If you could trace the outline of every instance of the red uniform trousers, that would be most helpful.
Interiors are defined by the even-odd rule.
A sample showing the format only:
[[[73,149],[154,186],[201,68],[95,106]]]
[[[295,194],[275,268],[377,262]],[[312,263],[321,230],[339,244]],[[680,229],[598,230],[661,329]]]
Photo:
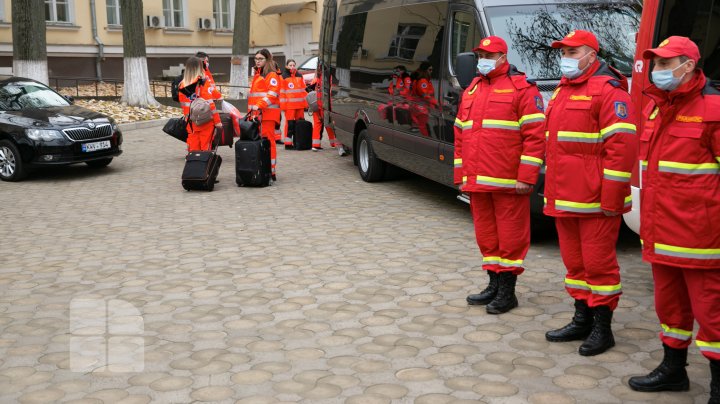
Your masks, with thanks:
[[[293,138],[289,135],[294,134],[294,121],[298,120],[304,117],[304,109],[289,109],[284,111],[285,115],[285,124],[283,141],[285,145],[289,146],[293,146]],[[290,122],[293,121],[293,127],[291,131],[289,130]]]
[[[214,121],[210,121],[202,125],[198,125],[189,123],[187,125],[188,134],[187,143],[188,151],[206,151],[211,150],[211,146],[213,135],[215,130]]]
[[[470,205],[475,229],[477,243],[483,256],[483,269],[495,272],[511,272],[517,276],[524,271],[523,262],[530,245],[530,196],[506,193],[478,192],[473,192],[469,194],[472,201]]]
[[[270,120],[261,120],[261,135],[266,138],[270,140],[271,164],[271,169],[274,176],[276,173],[276,163],[277,151],[275,141],[275,130],[277,122]]]
[[[588,307],[609,306],[612,311],[616,309],[621,292],[619,267],[616,257],[616,246],[622,215],[610,217],[557,217],[556,222],[562,259],[567,269],[565,284],[566,289],[573,299],[587,301]]]
[[[321,138],[324,127],[321,112],[317,111],[313,113],[313,124],[312,147],[316,148],[321,147]],[[336,145],[334,130],[333,132],[329,127],[327,131],[331,147],[335,147]]]
[[[699,323],[699,329],[696,339],[696,343],[703,355],[710,360],[720,360],[720,316],[717,311],[720,307],[720,269],[693,269],[676,267],[662,264],[652,263],[655,292],[655,308],[663,330],[660,334],[661,341],[671,347],[677,349],[687,348],[691,343],[694,320]]]

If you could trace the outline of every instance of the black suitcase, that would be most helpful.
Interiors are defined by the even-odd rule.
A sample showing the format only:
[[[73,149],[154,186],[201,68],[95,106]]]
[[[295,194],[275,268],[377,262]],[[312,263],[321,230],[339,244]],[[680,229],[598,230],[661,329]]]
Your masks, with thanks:
[[[202,190],[211,191],[214,189],[215,181],[217,177],[222,160],[221,156],[217,155],[215,151],[191,151],[186,157],[186,161],[182,176],[182,185],[185,190]]]
[[[312,123],[303,119],[296,120],[295,128],[295,132],[294,136],[293,143],[295,150],[308,150],[312,148],[312,137],[313,127]]]
[[[228,146],[232,148],[235,136],[234,132],[233,119],[231,115],[224,113],[219,113],[222,125],[222,133],[219,134],[218,146]]]
[[[270,185],[271,173],[270,141],[266,138],[262,138],[257,140],[238,140],[235,144],[236,168],[236,182],[238,186],[259,187],[264,187]]]

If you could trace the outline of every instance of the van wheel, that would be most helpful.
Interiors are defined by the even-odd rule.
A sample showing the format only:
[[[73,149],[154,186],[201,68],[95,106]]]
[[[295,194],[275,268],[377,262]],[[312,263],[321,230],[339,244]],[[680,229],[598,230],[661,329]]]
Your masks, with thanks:
[[[366,129],[363,129],[359,134],[357,148],[358,170],[362,179],[367,182],[377,182],[384,178],[386,163],[376,157],[372,148],[371,142]]]
[[[13,143],[7,140],[2,140],[0,143],[0,180],[11,182],[21,181],[26,175],[24,164],[18,147]]]

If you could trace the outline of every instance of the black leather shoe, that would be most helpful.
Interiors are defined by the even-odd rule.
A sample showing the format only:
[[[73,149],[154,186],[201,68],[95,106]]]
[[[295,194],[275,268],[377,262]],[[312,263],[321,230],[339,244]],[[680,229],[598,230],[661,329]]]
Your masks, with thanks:
[[[615,345],[614,337],[611,328],[611,324],[613,313],[609,306],[597,306],[590,309],[593,313],[593,323],[591,332],[580,347],[578,353],[583,356],[593,356],[603,353]]]
[[[501,272],[497,274],[498,282],[498,291],[495,297],[486,307],[486,312],[489,314],[501,314],[509,311],[518,306],[518,301],[515,295],[515,288],[517,276],[509,272]]]
[[[685,368],[687,365],[687,348],[683,349],[674,349],[663,343],[664,355],[662,362],[652,371],[648,375],[631,377],[628,382],[629,387],[635,391],[648,392],[671,391],[689,391],[689,379]]]
[[[469,305],[485,305],[491,302],[495,297],[497,293],[498,289],[498,282],[497,273],[492,271],[487,271],[489,278],[489,282],[487,287],[482,291],[478,294],[472,294],[467,296],[466,300]]]
[[[708,404],[720,404],[720,360],[711,360],[710,363],[711,374],[710,397]]]
[[[591,310],[587,305],[586,301],[582,300],[575,300],[575,313],[570,323],[559,329],[548,331],[545,335],[547,341],[552,342],[564,342],[578,340],[584,340],[589,336],[592,329],[593,318]]]

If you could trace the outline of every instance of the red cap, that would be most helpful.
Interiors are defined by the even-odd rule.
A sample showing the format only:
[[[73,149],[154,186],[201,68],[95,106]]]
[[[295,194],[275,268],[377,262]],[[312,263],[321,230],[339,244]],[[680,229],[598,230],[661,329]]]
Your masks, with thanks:
[[[656,56],[663,58],[670,58],[680,56],[686,56],[693,60],[697,63],[701,56],[697,45],[693,41],[686,37],[678,36],[671,36],[660,43],[658,47],[653,49],[648,49],[643,52],[643,58],[648,59],[652,58]]]
[[[574,30],[569,33],[561,40],[552,42],[551,46],[554,48],[560,48],[564,46],[573,47],[577,47],[585,45],[588,46],[597,52],[599,52],[599,45],[596,36],[592,33],[588,31],[580,30]]]
[[[499,53],[507,54],[508,48],[506,42],[501,38],[497,36],[490,36],[481,40],[477,47],[472,50],[475,51],[483,51],[493,53]]]

